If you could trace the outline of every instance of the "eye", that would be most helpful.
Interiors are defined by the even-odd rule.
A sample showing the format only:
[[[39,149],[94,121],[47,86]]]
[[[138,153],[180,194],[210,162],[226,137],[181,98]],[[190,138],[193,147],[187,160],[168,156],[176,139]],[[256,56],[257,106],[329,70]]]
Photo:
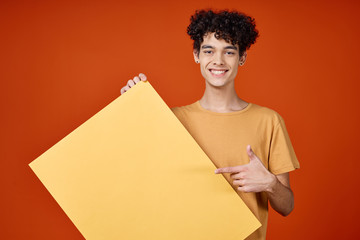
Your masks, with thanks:
[[[228,55],[234,55],[236,53],[232,52],[229,51],[225,53]]]
[[[213,52],[210,50],[206,50],[202,52],[205,54],[211,54]]]

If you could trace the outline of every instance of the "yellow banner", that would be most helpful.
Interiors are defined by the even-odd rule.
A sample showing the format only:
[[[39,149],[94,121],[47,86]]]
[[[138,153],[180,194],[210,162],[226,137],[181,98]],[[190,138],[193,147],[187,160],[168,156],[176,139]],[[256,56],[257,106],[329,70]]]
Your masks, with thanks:
[[[48,190],[86,239],[157,240],[193,240],[244,239],[260,226],[259,222],[223,177],[214,173],[215,167],[209,159],[148,82],[140,82],[115,100],[31,163],[30,166]]]

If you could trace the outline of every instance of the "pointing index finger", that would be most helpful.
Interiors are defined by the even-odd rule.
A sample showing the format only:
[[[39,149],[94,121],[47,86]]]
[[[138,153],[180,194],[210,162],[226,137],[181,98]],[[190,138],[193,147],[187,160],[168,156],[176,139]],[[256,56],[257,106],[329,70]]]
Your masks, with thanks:
[[[237,173],[241,171],[242,171],[242,170],[241,166],[236,166],[234,167],[229,167],[219,168],[215,170],[215,174],[224,173]]]

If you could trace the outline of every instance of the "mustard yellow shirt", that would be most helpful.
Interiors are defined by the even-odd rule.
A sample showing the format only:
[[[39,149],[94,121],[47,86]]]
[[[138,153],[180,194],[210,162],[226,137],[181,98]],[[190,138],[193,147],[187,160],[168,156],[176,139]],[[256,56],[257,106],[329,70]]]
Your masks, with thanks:
[[[246,146],[250,144],[254,152],[262,161],[266,168],[275,175],[291,171],[299,167],[299,163],[297,159],[291,143],[283,120],[280,115],[271,109],[250,103],[246,108],[240,111],[225,113],[218,113],[207,110],[201,107],[199,101],[190,105],[173,108],[173,112],[211,160],[217,168],[223,167],[243,165],[249,163]],[[262,224],[260,228],[248,237],[248,239],[266,239],[266,233],[268,214],[268,201],[266,193],[244,193],[234,189],[241,198]],[[230,174],[223,174],[227,181],[231,184]]]

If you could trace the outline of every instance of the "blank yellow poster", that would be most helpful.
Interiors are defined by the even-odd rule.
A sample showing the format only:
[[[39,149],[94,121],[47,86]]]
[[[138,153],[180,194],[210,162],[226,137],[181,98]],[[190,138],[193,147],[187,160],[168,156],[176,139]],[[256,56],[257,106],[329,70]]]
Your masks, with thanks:
[[[242,239],[249,235],[261,225],[258,221],[222,176],[214,174],[215,167],[205,154],[148,82],[141,82],[115,100],[31,163],[30,166],[48,190],[86,239],[157,240],[180,240]]]

